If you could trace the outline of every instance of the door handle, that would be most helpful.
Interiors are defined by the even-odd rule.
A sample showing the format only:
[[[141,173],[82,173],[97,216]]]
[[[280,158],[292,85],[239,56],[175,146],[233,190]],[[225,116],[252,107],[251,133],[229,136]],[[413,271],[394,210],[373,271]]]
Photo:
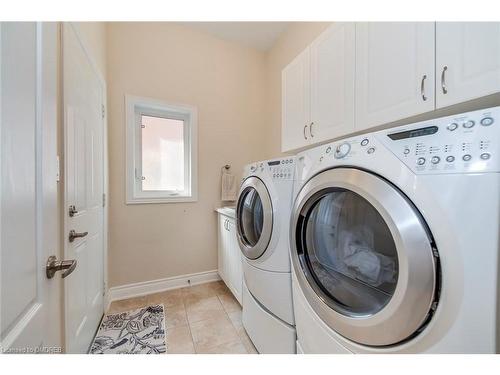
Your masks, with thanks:
[[[88,235],[88,234],[87,230],[86,232],[77,233],[75,230],[70,230],[69,235],[69,242],[74,242],[75,239],[78,238],[84,237]]]
[[[446,67],[448,66],[444,66],[442,71],[441,78],[441,85],[443,94],[447,94],[448,91],[446,86],[445,77],[446,72],[448,68]]]
[[[314,136],[313,132],[312,131],[314,123],[315,122],[311,122],[310,126],[309,124],[309,129],[310,137],[313,138]]]
[[[306,135],[306,130],[308,125],[306,125],[308,124],[304,125],[303,132],[304,139],[306,140],[308,139]]]
[[[46,265],[46,275],[48,279],[54,278],[55,272],[65,270],[62,274],[62,278],[64,278],[71,274],[75,269],[77,265],[77,260],[69,260],[57,261],[57,257],[52,255],[48,259]]]
[[[423,101],[425,101],[427,100],[427,96],[425,94],[425,81],[427,77],[428,76],[424,74],[421,81],[421,94]]]
[[[78,213],[78,209],[77,211],[75,205],[70,205],[69,208],[69,216],[72,217],[76,214]]]

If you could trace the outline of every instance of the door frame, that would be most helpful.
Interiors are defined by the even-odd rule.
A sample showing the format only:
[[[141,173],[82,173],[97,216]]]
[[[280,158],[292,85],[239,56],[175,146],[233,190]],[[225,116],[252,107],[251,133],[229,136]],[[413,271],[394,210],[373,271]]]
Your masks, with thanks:
[[[104,293],[103,300],[103,315],[109,304],[108,271],[108,219],[109,215],[108,210],[109,205],[108,176],[108,140],[107,117],[107,87],[105,79],[98,68],[94,58],[90,52],[89,48],[74,22],[65,23],[72,29],[82,48],[82,49],[99,81],[101,88],[103,117],[102,115],[103,137],[103,192],[104,196],[103,219],[103,289]],[[67,126],[64,114],[64,84],[63,80],[64,74],[64,22],[59,23],[59,38],[61,67],[59,72],[60,76],[60,112],[62,127],[62,143],[60,160],[64,165],[64,174],[62,179],[63,183],[62,191],[63,191],[61,214],[63,218],[62,223],[62,233],[61,238],[62,244],[62,255],[67,254],[68,250],[68,244],[66,240],[66,236],[69,231],[69,227],[67,211],[68,207],[68,196],[66,180],[67,172],[67,165],[65,157],[66,146]],[[66,322],[65,299],[63,299],[64,341],[66,347]]]

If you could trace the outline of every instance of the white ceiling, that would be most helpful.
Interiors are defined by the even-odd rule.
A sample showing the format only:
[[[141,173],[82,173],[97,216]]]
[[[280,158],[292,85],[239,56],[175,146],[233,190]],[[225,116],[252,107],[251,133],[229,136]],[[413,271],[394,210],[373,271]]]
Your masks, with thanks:
[[[199,30],[210,34],[219,38],[235,42],[264,51],[270,49],[274,44],[280,35],[289,24],[286,22],[183,22],[184,25],[195,28]]]

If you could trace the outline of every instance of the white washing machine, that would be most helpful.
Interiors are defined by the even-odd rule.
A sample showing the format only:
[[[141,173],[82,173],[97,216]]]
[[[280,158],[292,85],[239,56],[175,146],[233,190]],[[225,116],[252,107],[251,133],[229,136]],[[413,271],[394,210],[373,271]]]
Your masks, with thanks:
[[[260,353],[295,353],[296,338],[292,300],[290,255],[289,246],[289,230],[295,163],[295,157],[288,157],[259,162],[246,166],[236,208],[236,217],[238,241],[243,255],[242,259],[244,279],[243,288],[243,309],[242,318],[244,327]]]
[[[291,223],[291,255],[293,267],[293,297],[298,341],[304,353],[498,353],[499,333],[499,279],[500,181],[500,107],[436,119],[354,137],[315,148],[297,155],[297,169],[294,202]]]

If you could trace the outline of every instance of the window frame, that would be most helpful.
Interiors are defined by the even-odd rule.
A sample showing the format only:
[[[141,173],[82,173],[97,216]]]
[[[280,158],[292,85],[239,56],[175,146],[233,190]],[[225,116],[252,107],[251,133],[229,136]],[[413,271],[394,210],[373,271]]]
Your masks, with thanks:
[[[196,202],[198,198],[197,171],[197,146],[197,109],[193,106],[169,103],[155,99],[126,95],[125,100],[126,122],[126,204],[172,203],[189,202]],[[141,120],[142,116],[147,116],[183,120],[184,124],[183,134],[184,148],[184,181],[185,189],[181,194],[177,191],[142,191],[142,141]]]

